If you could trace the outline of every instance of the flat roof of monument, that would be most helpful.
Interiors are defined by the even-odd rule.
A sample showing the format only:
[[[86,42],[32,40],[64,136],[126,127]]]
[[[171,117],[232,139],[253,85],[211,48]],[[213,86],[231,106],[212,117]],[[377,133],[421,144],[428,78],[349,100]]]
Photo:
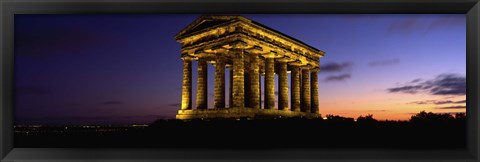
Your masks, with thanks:
[[[261,27],[278,34],[291,40],[321,53],[324,54],[325,52],[314,47],[299,40],[272,28],[250,19],[243,16],[237,15],[203,15],[197,19],[182,30],[177,34],[175,36],[176,40],[177,39],[184,35],[188,33],[193,33],[212,27],[225,23],[233,19],[237,19],[241,21],[243,20],[247,20],[253,24]],[[203,20],[213,20],[211,21],[205,21]]]

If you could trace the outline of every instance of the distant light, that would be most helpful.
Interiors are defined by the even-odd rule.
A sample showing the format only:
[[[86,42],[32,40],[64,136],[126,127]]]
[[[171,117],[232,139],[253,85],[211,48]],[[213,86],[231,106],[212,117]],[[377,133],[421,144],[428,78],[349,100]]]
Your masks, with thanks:
[[[324,121],[325,120],[329,119],[327,117],[323,117]]]

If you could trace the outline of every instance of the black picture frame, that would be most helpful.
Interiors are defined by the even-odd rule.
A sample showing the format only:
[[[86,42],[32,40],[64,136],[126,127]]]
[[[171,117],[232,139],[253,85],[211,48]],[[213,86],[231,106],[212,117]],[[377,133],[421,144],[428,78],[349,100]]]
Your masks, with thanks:
[[[480,8],[479,0],[318,0],[314,1],[306,0],[157,0],[103,0],[97,1],[83,0],[1,0],[0,5],[0,35],[1,39],[0,94],[0,158],[2,162],[19,161],[83,161],[87,160],[106,161],[114,160],[129,161],[209,161],[217,160],[234,161],[247,161],[258,160],[275,161],[279,160],[292,161],[304,160],[309,161],[369,161],[373,160],[388,161],[472,161],[479,161],[479,119],[478,102],[480,89],[478,85],[480,64],[479,56],[480,22]],[[253,149],[247,150],[207,149],[90,149],[70,148],[66,149],[44,148],[13,148],[13,93],[12,88],[14,83],[13,54],[14,43],[13,39],[14,21],[14,14],[118,14],[120,13],[128,14],[133,13],[202,13],[209,14],[242,13],[279,13],[292,14],[296,13],[367,14],[393,13],[414,14],[431,14],[435,13],[450,14],[466,14],[467,76],[467,150],[402,150],[360,149],[337,149],[333,150],[317,149]]]

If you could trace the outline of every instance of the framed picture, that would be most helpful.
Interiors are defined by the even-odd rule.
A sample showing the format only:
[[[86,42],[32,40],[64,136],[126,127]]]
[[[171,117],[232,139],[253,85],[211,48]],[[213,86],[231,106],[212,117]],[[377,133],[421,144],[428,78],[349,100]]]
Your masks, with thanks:
[[[86,160],[169,161],[217,160],[226,161],[276,160],[347,161],[363,160],[410,161],[436,160],[451,161],[478,161],[478,71],[479,9],[477,1],[339,1],[200,1],[1,1],[2,17],[2,80],[0,149],[2,161],[82,161]]]

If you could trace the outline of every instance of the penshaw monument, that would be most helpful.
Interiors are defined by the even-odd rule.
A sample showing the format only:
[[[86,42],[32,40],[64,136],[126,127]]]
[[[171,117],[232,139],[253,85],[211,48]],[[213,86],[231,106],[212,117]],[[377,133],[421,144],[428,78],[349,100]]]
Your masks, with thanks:
[[[237,119],[244,118],[250,119],[255,118],[285,118],[292,117],[319,118],[318,83],[319,59],[324,56],[324,52],[280,32],[254,21],[241,16],[210,16],[202,16],[175,35],[175,39],[181,44],[181,58],[183,62],[183,75],[181,108],[176,115],[176,119],[196,119],[229,118]],[[208,107],[207,70],[207,64],[211,64],[215,67],[214,82],[214,107]],[[196,81],[196,94],[192,95],[192,61],[197,61],[197,69],[198,77]],[[225,70],[229,70],[229,103],[226,107]],[[276,105],[275,86],[278,86],[278,101]],[[264,84],[263,95],[264,101],[262,101],[262,75]],[[275,75],[278,75],[278,85],[275,85]],[[196,97],[196,104],[192,104],[192,97]],[[288,77],[290,72],[290,84]]]

